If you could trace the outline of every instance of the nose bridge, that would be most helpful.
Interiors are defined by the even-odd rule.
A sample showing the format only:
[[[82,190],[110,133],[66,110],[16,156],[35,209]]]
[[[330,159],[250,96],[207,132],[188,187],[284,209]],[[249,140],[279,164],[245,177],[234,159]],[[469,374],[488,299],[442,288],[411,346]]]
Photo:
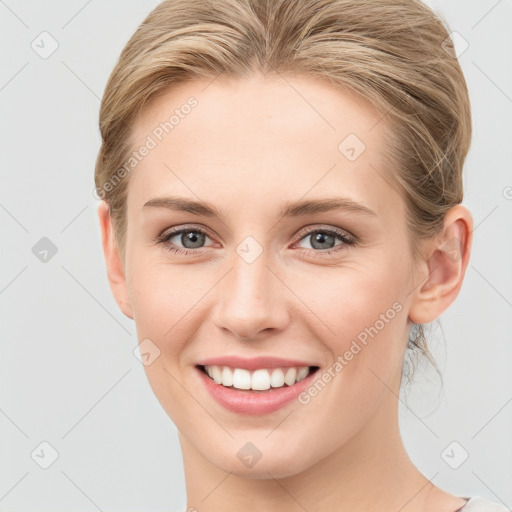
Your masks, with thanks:
[[[256,337],[259,332],[271,328],[283,328],[287,320],[286,308],[279,289],[282,285],[269,268],[273,264],[269,251],[253,239],[247,237],[234,251],[232,257],[232,269],[224,279],[218,295],[216,322],[217,326],[229,330],[239,337],[248,339]]]

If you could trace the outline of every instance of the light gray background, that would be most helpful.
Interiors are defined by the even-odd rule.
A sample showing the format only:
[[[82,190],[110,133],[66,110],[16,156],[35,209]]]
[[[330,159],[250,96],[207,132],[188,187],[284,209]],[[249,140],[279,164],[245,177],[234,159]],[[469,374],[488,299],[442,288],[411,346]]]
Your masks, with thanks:
[[[121,314],[108,289],[93,195],[93,171],[100,140],[97,125],[99,102],[107,79],[125,42],[157,1],[42,1],[0,0],[2,60],[0,84],[2,110],[0,216],[2,234],[0,276],[1,338],[0,425],[1,429],[0,504],[1,512],[169,511],[186,505],[183,471],[176,430],[151,391],[142,366],[132,353],[137,344],[134,324]],[[430,1],[470,46],[459,57],[469,85],[474,117],[474,139],[465,169],[465,203],[472,211],[476,225],[473,252],[463,288],[455,304],[442,316],[431,335],[433,349],[444,376],[444,389],[424,383],[432,372],[418,370],[416,383],[400,410],[403,438],[414,462],[434,483],[459,496],[479,495],[512,506],[512,339],[512,234],[512,179],[511,170],[512,70],[510,63],[512,40],[512,0]],[[44,264],[32,252],[33,245],[47,236],[59,251]],[[47,31],[60,45],[47,60],[31,48],[32,41],[48,50],[51,42],[40,32]],[[59,454],[48,470],[40,467],[51,451],[41,443],[47,441]],[[467,450],[470,457],[455,470],[451,467],[459,464]]]

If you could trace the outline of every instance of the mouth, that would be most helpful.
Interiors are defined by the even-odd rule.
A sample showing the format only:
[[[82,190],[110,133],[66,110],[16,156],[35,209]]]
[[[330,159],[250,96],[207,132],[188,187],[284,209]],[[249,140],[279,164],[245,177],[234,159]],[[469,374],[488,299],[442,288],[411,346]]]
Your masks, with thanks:
[[[222,365],[196,365],[197,369],[202,372],[205,376],[216,384],[229,389],[251,393],[271,393],[283,388],[289,388],[310,377],[319,370],[320,366],[287,366],[267,368],[258,368],[251,370],[244,368],[238,368]]]
[[[226,355],[200,360],[195,365],[195,370],[207,393],[221,406],[231,412],[242,415],[264,415],[272,413],[287,406],[291,407],[293,403],[300,404],[297,400],[299,395],[312,384],[321,366],[311,364],[305,360],[284,358],[271,355],[260,355],[256,357],[248,358],[224,354]]]

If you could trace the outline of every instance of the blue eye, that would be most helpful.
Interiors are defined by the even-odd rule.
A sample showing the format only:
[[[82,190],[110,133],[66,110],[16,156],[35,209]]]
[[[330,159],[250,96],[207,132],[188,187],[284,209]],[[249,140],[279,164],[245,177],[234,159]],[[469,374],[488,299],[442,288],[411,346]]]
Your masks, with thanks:
[[[198,227],[185,227],[168,232],[161,235],[155,240],[157,244],[161,244],[168,250],[174,253],[184,255],[201,253],[198,249],[202,249],[210,246],[204,246],[206,239],[211,239],[206,231]],[[309,237],[312,248],[314,253],[324,254],[330,254],[342,250],[347,245],[354,245],[355,239],[345,231],[332,228],[318,228],[302,233],[299,241],[305,240]],[[183,247],[176,245],[176,242],[171,242],[171,240],[178,237],[179,242]],[[336,239],[342,242],[336,245]]]

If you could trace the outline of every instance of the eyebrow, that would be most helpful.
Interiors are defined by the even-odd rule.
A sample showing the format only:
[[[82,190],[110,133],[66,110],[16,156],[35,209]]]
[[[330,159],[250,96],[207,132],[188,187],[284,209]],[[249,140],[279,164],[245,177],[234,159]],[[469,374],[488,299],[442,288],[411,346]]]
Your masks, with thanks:
[[[337,197],[321,199],[290,201],[285,202],[281,210],[281,217],[296,217],[334,211],[347,211],[353,213],[357,213],[377,217],[376,213],[368,207],[349,198]],[[196,215],[224,218],[224,216],[221,210],[208,203],[175,196],[168,196],[151,199],[144,204],[143,208],[149,207],[164,208],[176,211],[181,211]]]

